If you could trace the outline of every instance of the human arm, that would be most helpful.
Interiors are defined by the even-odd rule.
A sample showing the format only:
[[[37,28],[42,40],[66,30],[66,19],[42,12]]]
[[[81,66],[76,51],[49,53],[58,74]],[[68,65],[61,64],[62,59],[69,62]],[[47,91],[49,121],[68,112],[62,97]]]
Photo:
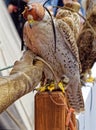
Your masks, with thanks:
[[[40,81],[42,77],[43,64],[42,63],[38,61],[34,66],[32,62],[33,54],[29,51],[27,51],[23,56],[21,60],[16,62],[14,65],[14,66],[11,72],[10,76],[2,77],[0,77],[0,113],[4,111],[4,110],[18,99],[24,95],[30,92],[35,88],[33,87],[36,87]]]

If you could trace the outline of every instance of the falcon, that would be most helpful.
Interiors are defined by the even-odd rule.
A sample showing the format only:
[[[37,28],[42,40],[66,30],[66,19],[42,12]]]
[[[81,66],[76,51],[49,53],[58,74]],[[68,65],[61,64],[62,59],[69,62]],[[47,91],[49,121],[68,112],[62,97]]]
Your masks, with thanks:
[[[87,13],[86,20],[83,26],[81,33],[80,33],[78,38],[77,41],[77,45],[78,47],[80,60],[82,68],[81,77],[84,81],[93,82],[94,80],[94,79],[91,75],[91,70],[96,60],[96,37],[95,39],[96,35],[96,5],[92,5],[90,8],[90,4],[88,4],[87,5],[86,11]],[[87,6],[89,5],[89,7]]]
[[[64,9],[60,9],[57,14],[57,16],[53,18],[53,22],[55,27],[56,39],[56,45],[55,47],[55,42],[52,24],[52,20],[48,12],[44,7],[38,3],[34,3],[27,7],[23,13],[23,15],[27,21],[25,24],[24,29],[24,40],[27,47],[38,56],[42,58],[48,65],[45,65],[44,70],[44,75],[46,80],[54,80],[54,75],[55,75],[55,80],[58,82],[62,80],[63,80],[63,78],[67,79],[67,84],[65,88],[66,94],[68,100],[69,106],[70,107],[74,108],[77,112],[83,111],[84,109],[84,104],[81,90],[80,75],[80,64],[79,59],[78,50],[76,42],[76,33],[78,33],[77,29],[76,28],[77,24],[75,24],[75,12],[71,12],[70,10]],[[70,4],[67,3],[66,7],[67,6],[75,4],[75,2],[70,2]],[[55,74],[51,73],[53,72],[49,69],[48,64],[52,69]],[[69,10],[69,16],[66,16],[66,12],[68,12]],[[77,2],[76,1],[76,6],[70,6],[73,8],[77,6]],[[63,17],[61,13],[58,13],[63,11]],[[72,25],[70,28],[70,24]]]

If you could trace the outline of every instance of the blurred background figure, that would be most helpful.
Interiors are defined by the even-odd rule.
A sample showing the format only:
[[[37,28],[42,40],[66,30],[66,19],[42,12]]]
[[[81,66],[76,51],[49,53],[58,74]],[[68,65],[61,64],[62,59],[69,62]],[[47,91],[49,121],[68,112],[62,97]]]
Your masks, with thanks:
[[[23,45],[24,47],[23,40],[23,26],[25,22],[25,20],[22,15],[22,13],[24,9],[28,2],[28,0],[5,0],[6,5],[9,13],[10,13],[11,16],[17,31],[21,39],[21,50],[23,50]]]
[[[44,4],[46,1],[45,7],[47,7],[51,13],[52,15],[56,15],[57,8],[53,8],[52,6],[63,6],[63,4],[62,0],[30,0],[29,3],[38,2],[42,4]]]
[[[85,15],[85,11],[82,4],[82,0],[78,0],[78,1],[81,5],[81,12],[84,17]]]
[[[53,11],[53,15],[55,16],[57,11],[57,8],[55,7],[51,7],[54,6],[63,6],[63,4],[62,0],[49,0],[46,4],[46,6],[49,10]]]
[[[53,15],[55,16],[57,12],[57,10],[58,8],[52,6],[63,6],[64,5],[62,0],[49,0],[46,4],[46,6],[48,9],[53,11]]]

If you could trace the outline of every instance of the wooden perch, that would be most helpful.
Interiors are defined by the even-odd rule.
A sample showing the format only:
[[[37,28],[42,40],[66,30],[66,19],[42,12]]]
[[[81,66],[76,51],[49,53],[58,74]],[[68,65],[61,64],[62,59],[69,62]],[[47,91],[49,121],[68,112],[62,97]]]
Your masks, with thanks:
[[[33,53],[29,51],[26,51],[23,56],[21,60],[20,61],[16,61],[12,70],[10,74],[10,76],[2,77],[0,77],[0,113],[2,112],[10,105],[15,101],[24,95],[30,92],[35,88],[33,87],[36,87],[40,81],[42,77],[43,65],[40,61],[37,61],[33,66],[33,61],[34,57]]]

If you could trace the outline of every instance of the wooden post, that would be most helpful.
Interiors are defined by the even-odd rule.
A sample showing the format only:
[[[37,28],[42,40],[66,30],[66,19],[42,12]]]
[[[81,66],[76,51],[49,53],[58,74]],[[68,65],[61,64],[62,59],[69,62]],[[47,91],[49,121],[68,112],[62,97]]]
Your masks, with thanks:
[[[67,107],[66,103],[66,99],[63,93],[58,91],[57,92],[53,92],[50,94],[47,92],[37,93],[35,96],[35,130],[66,130],[65,127],[66,111],[67,113],[66,107]]]

